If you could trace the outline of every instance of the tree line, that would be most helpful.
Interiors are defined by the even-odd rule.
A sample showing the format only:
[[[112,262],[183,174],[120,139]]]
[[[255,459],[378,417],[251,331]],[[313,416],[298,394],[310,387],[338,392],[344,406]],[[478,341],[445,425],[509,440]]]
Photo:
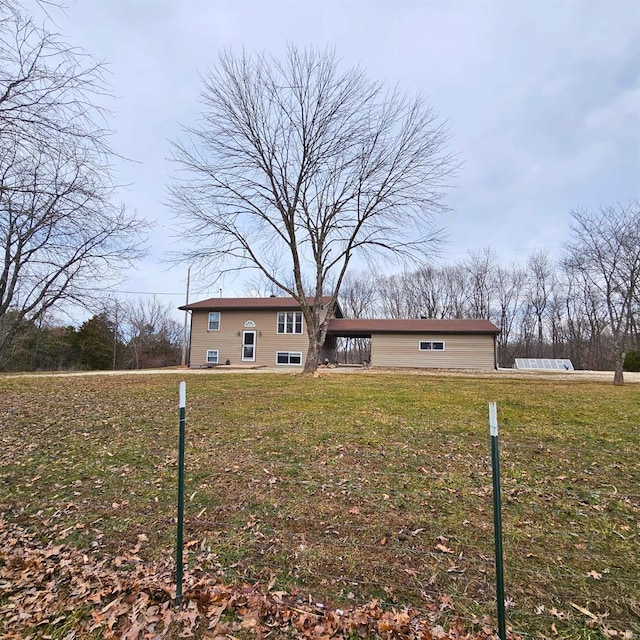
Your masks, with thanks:
[[[371,318],[489,319],[501,330],[497,338],[498,363],[503,367],[512,367],[516,357],[569,358],[577,369],[640,371],[640,207],[636,201],[624,206],[602,208],[599,212],[573,211],[570,238],[555,256],[544,250],[532,251],[522,263],[502,264],[491,247],[472,251],[459,263],[426,265],[396,273],[348,272],[340,288],[340,305],[346,317]],[[130,369],[177,365],[181,362],[182,328],[173,318],[174,309],[152,297],[132,302],[111,303],[77,328],[23,319],[20,329],[4,350],[1,366],[6,370],[106,369]],[[368,341],[351,340],[342,345],[344,359],[368,360]]]
[[[172,317],[174,310],[172,306],[153,297],[108,305],[78,326],[64,325],[54,322],[23,320],[10,343],[5,345],[1,369],[7,371],[103,370],[118,369],[138,369],[178,365],[181,361],[183,329]]]
[[[362,273],[349,276],[342,287],[341,305],[346,317],[431,318],[479,318],[491,320],[501,331],[496,340],[500,366],[511,367],[516,357],[570,358],[576,368],[600,370],[638,370],[640,351],[640,207],[636,201],[624,206],[606,207],[597,212],[573,210],[570,237],[555,257],[545,250],[533,251],[522,264],[502,265],[491,248],[472,251],[461,262],[440,266],[425,266],[390,275]]]

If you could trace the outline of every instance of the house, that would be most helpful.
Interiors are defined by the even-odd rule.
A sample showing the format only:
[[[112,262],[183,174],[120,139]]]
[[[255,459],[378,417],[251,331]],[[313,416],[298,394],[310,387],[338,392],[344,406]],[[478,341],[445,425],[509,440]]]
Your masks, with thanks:
[[[301,310],[297,302],[292,297],[273,297],[266,298],[213,298],[179,307],[191,312],[190,367],[204,367],[225,364],[235,365],[239,364],[300,369],[304,364],[308,346],[308,339]],[[329,320],[327,336],[320,360],[335,361],[338,338],[369,338],[371,342],[371,366],[385,367],[497,369],[495,342],[499,329],[488,320],[384,319],[345,319],[338,305],[334,317]],[[326,305],[331,299],[324,297],[321,304]]]
[[[299,368],[303,366],[308,346],[308,338],[299,304],[293,298],[272,296],[267,298],[213,298],[179,307],[191,312],[191,333],[189,366],[194,367],[212,366],[221,364],[290,367]],[[326,305],[331,298],[324,297],[321,304]],[[341,318],[341,312],[338,307],[336,315]],[[328,356],[323,353],[323,359]]]

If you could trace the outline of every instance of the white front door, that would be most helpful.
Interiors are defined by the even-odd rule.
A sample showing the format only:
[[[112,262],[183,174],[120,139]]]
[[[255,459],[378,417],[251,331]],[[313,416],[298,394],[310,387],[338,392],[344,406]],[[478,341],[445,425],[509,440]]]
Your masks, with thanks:
[[[242,348],[242,361],[255,361],[256,339],[256,331],[243,331]]]

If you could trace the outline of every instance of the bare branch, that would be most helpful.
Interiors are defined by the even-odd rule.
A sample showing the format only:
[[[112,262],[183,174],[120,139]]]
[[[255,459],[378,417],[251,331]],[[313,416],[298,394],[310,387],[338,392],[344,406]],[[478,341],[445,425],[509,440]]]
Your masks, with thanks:
[[[564,264],[567,270],[579,275],[583,282],[585,290],[596,294],[606,308],[609,327],[612,333],[615,364],[614,384],[623,384],[623,364],[631,330],[634,323],[634,314],[636,302],[640,293],[640,204],[636,201],[623,206],[601,208],[597,213],[579,209],[572,212],[572,238],[565,246]]]
[[[107,113],[98,103],[105,94],[104,67],[81,51],[68,46],[58,35],[36,25],[15,2],[0,1],[0,296],[0,366],[5,347],[25,320],[39,319],[50,309],[68,301],[83,303],[102,294],[127,266],[142,255],[143,234],[147,224],[113,203],[117,190],[110,173],[113,154],[108,144]]]
[[[360,68],[342,71],[334,53],[290,48],[284,62],[264,56],[221,54],[217,67],[204,76],[203,109],[199,123],[186,129],[189,141],[173,143],[173,157],[188,177],[170,186],[170,200],[185,222],[183,237],[190,243],[189,260],[195,256],[225,271],[249,266],[261,272],[275,287],[291,293],[300,303],[310,334],[310,367],[315,368],[314,358],[327,330],[319,306],[327,282],[333,285],[328,312],[332,311],[349,266],[356,254],[366,259],[383,254],[391,258],[424,260],[432,254],[439,237],[434,231],[434,215],[446,209],[442,200],[458,163],[445,149],[449,134],[427,102],[368,79]],[[278,256],[279,272],[273,272],[274,256]]]

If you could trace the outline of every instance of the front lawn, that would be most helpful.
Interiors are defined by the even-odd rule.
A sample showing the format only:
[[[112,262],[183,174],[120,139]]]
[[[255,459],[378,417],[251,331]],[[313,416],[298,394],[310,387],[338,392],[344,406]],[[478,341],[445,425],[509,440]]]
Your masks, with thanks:
[[[338,373],[314,378],[275,374],[187,375],[186,536],[188,562],[228,583],[257,583],[343,608],[377,599],[383,608],[409,606],[457,617],[474,630],[495,622],[492,501],[487,403],[497,401],[500,429],[506,595],[509,626],[526,637],[599,638],[611,633],[640,632],[640,385],[615,386],[598,382]],[[173,558],[175,539],[178,374],[66,377],[0,377],[2,427],[0,459],[0,509],[3,519],[32,533],[39,544],[70,544],[81,551],[116,557],[138,544],[138,556],[148,562]]]

